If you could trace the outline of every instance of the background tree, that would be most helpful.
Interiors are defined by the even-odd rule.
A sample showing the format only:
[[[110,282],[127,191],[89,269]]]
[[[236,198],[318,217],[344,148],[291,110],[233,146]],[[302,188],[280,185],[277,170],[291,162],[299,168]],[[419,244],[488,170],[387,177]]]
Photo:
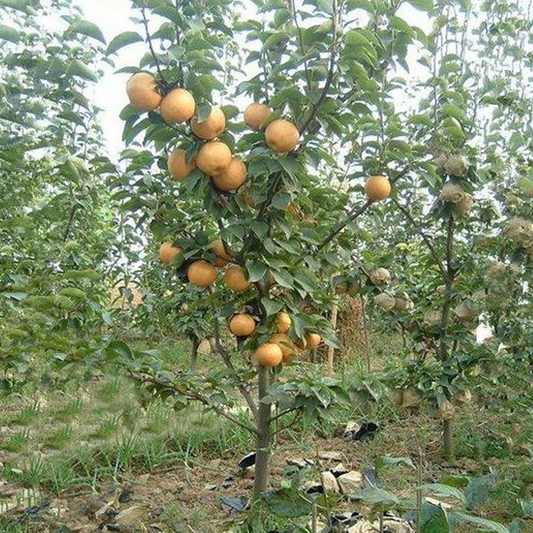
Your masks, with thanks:
[[[100,330],[109,288],[103,277],[111,269],[110,254],[117,241],[114,226],[113,204],[105,184],[115,168],[103,154],[103,139],[96,121],[96,111],[86,95],[89,88],[98,78],[97,65],[102,59],[102,34],[96,26],[83,20],[78,10],[68,1],[55,2],[8,2],[0,4],[2,23],[0,37],[0,122],[3,132],[0,148],[0,238],[2,242],[0,254],[0,278],[2,282],[2,351],[5,371],[12,377],[18,372],[26,373],[35,367],[35,356],[44,352],[48,359],[65,362],[84,359],[95,347],[91,335]],[[60,29],[52,30],[41,16],[47,10]]]

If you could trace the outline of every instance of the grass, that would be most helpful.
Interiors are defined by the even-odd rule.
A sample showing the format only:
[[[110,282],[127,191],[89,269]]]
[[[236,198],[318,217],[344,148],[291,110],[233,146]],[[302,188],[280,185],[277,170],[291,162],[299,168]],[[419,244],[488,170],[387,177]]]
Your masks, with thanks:
[[[28,426],[33,424],[37,418],[39,413],[40,406],[39,402],[35,401],[34,403],[29,406],[25,408],[19,413],[12,418],[10,422],[13,424]]]
[[[29,435],[29,429],[25,429],[15,434],[8,438],[5,442],[1,443],[0,447],[5,450],[11,452],[18,452],[22,451],[25,447],[28,441]]]
[[[106,377],[85,385],[83,391],[74,389],[66,393],[46,392],[47,402],[28,405],[12,396],[3,399],[4,405],[17,409],[2,409],[4,413],[17,411],[16,417],[0,413],[0,425],[7,426],[17,424],[25,427],[9,435],[0,447],[14,455],[5,460],[2,476],[7,482],[20,482],[62,499],[74,489],[98,493],[111,483],[128,483],[142,473],[177,469],[185,473],[214,459],[225,458],[235,465],[238,458],[253,449],[253,437],[245,430],[195,405],[176,412],[171,401],[156,400],[148,403],[146,394],[138,394],[131,382],[117,377]],[[338,374],[342,383],[352,390],[353,408],[337,414],[337,418],[319,427],[315,424],[296,423],[280,440],[279,449],[288,450],[295,456],[314,457],[318,433],[324,434],[323,445],[336,429],[350,420],[375,420],[382,428],[371,442],[346,445],[362,469],[374,467],[376,459],[386,455],[416,457],[418,444],[425,450],[428,481],[438,481],[440,470],[438,424],[427,412],[414,415],[396,412],[377,374],[367,375],[365,361],[361,357],[341,361]],[[533,467],[525,466],[524,446],[533,441],[533,422],[525,414],[531,400],[519,397],[525,408],[517,403],[510,409],[500,400],[494,404],[492,392],[485,389],[485,396],[479,396],[477,404],[463,408],[457,422],[456,447],[460,461],[470,460],[467,467],[475,469],[471,476],[497,470],[501,479],[495,489],[494,500],[485,512],[487,517],[498,517],[508,523],[521,515],[520,500],[533,500]],[[277,516],[261,506],[246,515],[249,521],[244,524],[244,516],[234,521],[233,532],[304,531],[309,517],[290,519]],[[417,483],[416,472],[404,467],[386,467],[379,472],[386,489],[404,496]],[[187,509],[187,523],[196,531],[213,521],[200,493]],[[184,509],[178,504],[167,507],[161,520],[170,526],[182,523]],[[302,363],[288,370],[296,380],[301,373],[323,376],[323,366]],[[168,363],[180,368],[187,364],[187,356],[178,354],[177,350],[168,350]],[[26,533],[25,526],[0,522],[0,531]],[[379,358],[389,360],[384,341],[372,365],[379,367]],[[37,452],[49,449],[56,450],[52,455],[43,456]],[[248,414],[237,411],[237,416],[246,419]]]
[[[43,443],[46,447],[56,450],[61,450],[65,448],[68,444],[72,436],[72,427],[67,425],[68,426],[61,427],[56,431],[46,436]]]
[[[56,420],[66,422],[71,421],[79,415],[81,411],[83,406],[83,402],[82,398],[76,398],[67,404],[57,412],[56,416]]]

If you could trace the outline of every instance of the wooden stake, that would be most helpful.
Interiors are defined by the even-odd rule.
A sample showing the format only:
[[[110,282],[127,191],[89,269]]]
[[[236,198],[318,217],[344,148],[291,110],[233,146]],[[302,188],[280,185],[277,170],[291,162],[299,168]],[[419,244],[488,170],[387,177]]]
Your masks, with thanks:
[[[334,375],[333,360],[334,362],[334,349],[331,345],[329,348],[328,346],[326,375],[330,377]],[[332,306],[331,313],[331,325],[333,330],[336,331],[337,325],[338,307],[338,303],[339,302],[335,301]]]

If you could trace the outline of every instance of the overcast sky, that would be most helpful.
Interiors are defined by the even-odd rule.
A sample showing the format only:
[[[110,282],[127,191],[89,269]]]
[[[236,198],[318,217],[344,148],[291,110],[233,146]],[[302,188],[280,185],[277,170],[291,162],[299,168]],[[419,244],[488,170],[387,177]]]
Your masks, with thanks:
[[[125,74],[117,75],[114,70],[126,65],[138,65],[140,57],[144,54],[144,43],[124,48],[118,55],[112,56],[118,68],[107,67],[102,81],[94,87],[94,103],[103,110],[101,123],[108,143],[109,155],[115,157],[123,147],[121,139],[123,124],[118,116],[120,112],[127,103],[127,98],[125,92],[125,84],[129,76]],[[108,43],[117,35],[127,30],[140,31],[129,19],[132,13],[130,0],[77,0],[77,2],[84,10],[85,18],[97,24],[103,32]]]
[[[146,46],[143,42],[122,49],[119,54],[112,56],[117,68],[106,67],[103,79],[94,88],[93,98],[96,105],[103,110],[101,122],[107,142],[109,154],[114,160],[123,147],[121,139],[123,124],[118,115],[127,103],[125,91],[125,85],[129,75],[125,74],[118,75],[114,72],[123,66],[138,66],[140,58],[146,51]],[[125,31],[136,31],[143,34],[143,30],[129,20],[133,13],[130,0],[76,0],[77,4],[84,10],[84,18],[97,24],[103,32],[108,43],[117,35]],[[403,4],[399,13],[403,17],[411,24],[419,26],[426,32],[430,31],[431,25],[427,15],[412,8],[407,4]],[[247,105],[242,102],[236,105]]]

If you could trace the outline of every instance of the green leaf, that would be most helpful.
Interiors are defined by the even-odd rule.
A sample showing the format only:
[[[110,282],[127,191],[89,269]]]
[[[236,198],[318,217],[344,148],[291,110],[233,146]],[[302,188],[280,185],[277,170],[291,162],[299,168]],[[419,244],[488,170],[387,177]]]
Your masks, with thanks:
[[[421,517],[421,529],[422,533],[450,533],[450,525],[446,511],[440,506],[424,502],[422,506]]]
[[[449,475],[443,477],[441,481],[443,484],[454,487],[459,488],[467,486],[471,479],[471,478],[467,476],[457,475]]]
[[[529,518],[533,518],[533,501],[529,500],[528,501],[522,500],[521,499],[520,503],[524,517]]]
[[[142,42],[144,39],[139,33],[131,31],[126,31],[116,36],[109,44],[106,50],[106,55],[111,55],[115,53],[124,47],[138,42]]]
[[[294,287],[293,282],[293,278],[290,273],[289,273],[285,271],[278,271],[272,270],[272,274],[277,283],[281,286],[290,289]]]
[[[27,299],[29,294],[25,293],[2,293],[3,296],[9,299],[11,299],[17,301],[23,301]]]
[[[2,40],[9,41],[14,43],[18,43],[20,40],[20,33],[15,29],[5,25],[0,25],[0,39]]]
[[[110,342],[107,347],[107,351],[113,355],[117,355],[125,359],[130,360],[134,359],[133,353],[130,347],[124,342],[119,340],[115,340]]]
[[[493,531],[499,533],[510,533],[509,529],[501,524],[496,522],[471,515],[458,511],[451,511],[449,515],[450,515],[450,520],[453,524],[458,523],[464,523],[473,524],[484,528],[484,530]]]
[[[433,0],[406,0],[407,2],[415,8],[421,11],[425,11],[428,12],[433,10],[434,8]]]
[[[211,113],[212,108],[210,104],[206,104],[198,106],[197,111],[197,117],[198,123],[200,123],[204,122],[208,118]]]
[[[65,296],[76,299],[84,300],[87,296],[86,293],[80,289],[73,287],[68,287],[70,288],[65,288],[60,291],[59,294]]]
[[[84,35],[92,38],[106,44],[106,40],[102,32],[99,27],[95,24],[91,22],[84,20],[80,20],[71,25],[69,29],[70,32]]]
[[[98,81],[98,77],[96,73],[91,70],[87,65],[78,59],[73,59],[70,63],[67,70],[67,74],[73,76],[77,76],[87,80],[95,82]]]
[[[69,270],[64,273],[64,277],[68,279],[84,279],[95,280],[99,278],[99,274],[95,270],[89,269],[83,270]]]
[[[28,0],[0,0],[0,6],[7,7],[23,12],[27,14],[36,12],[33,8],[29,6]]]
[[[453,487],[439,483],[430,483],[428,484],[424,484],[416,487],[415,490],[428,492],[444,497],[450,497],[459,500],[463,505],[466,501],[465,495],[459,490]]]
[[[248,280],[252,283],[256,282],[260,280],[267,274],[267,269],[266,264],[251,260],[246,261],[246,269],[248,273]]]
[[[493,474],[487,474],[487,475],[472,479],[465,490],[466,502],[467,509],[472,509],[490,500],[491,498],[491,492],[496,479]]]
[[[377,506],[383,508],[393,507],[401,504],[397,496],[383,489],[372,487],[368,487],[360,491],[351,495],[351,498],[364,501],[366,503],[372,506]]]
[[[261,497],[265,504],[270,510],[275,515],[287,518],[294,518],[310,514],[311,510],[311,505],[310,501],[295,490],[287,489],[282,489],[282,490],[267,492]]]
[[[272,300],[267,297],[262,297],[261,302],[267,314],[267,316],[271,316],[276,314],[284,307],[284,303],[282,301],[278,301]]]

